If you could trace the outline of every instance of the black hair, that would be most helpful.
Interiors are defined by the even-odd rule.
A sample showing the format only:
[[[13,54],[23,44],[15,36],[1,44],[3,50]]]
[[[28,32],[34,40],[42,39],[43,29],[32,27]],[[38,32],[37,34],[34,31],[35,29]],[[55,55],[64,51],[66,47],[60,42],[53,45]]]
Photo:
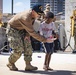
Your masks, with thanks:
[[[45,14],[45,18],[54,18],[54,14],[52,12],[48,12]]]

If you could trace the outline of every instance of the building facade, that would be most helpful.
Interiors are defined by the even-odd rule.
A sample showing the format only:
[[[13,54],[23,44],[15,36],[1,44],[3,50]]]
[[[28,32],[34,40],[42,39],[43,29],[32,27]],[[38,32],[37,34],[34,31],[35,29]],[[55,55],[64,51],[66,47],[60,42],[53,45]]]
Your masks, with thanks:
[[[46,4],[50,4],[51,8],[50,6],[52,12],[56,15],[57,14],[61,12],[63,12],[63,15],[65,15],[65,0],[30,0],[30,7],[31,7],[35,4],[39,4],[43,5],[43,9],[45,10],[45,8]]]
[[[0,0],[0,21],[2,19],[3,7],[3,0]]]

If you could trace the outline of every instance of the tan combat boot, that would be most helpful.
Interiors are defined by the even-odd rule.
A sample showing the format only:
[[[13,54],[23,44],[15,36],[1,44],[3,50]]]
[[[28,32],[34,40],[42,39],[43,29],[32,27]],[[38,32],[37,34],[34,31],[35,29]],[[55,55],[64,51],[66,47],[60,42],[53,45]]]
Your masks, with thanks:
[[[16,64],[12,64],[11,63],[7,64],[7,66],[10,70],[14,71],[18,71],[18,68],[14,65]]]
[[[36,67],[31,65],[30,62],[26,62],[26,66],[25,71],[30,71],[39,69]]]

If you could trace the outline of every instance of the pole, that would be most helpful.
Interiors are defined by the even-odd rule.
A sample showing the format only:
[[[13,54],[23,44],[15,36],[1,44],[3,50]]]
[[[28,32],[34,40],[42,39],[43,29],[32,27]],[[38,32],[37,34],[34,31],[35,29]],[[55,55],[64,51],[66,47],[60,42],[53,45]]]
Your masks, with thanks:
[[[11,14],[13,15],[13,0],[12,1],[11,6],[12,4],[11,8],[12,6],[11,10]]]

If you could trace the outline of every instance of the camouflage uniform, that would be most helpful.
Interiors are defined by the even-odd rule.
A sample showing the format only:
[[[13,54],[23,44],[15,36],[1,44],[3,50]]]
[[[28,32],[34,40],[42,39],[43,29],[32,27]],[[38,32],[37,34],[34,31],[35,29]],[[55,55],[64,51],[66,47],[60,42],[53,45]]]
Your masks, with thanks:
[[[11,28],[10,29],[10,30],[8,34],[8,38],[9,37],[12,39],[8,42],[11,42],[9,43],[10,47],[14,50],[14,54],[13,52],[9,58],[9,61],[12,63],[14,63],[18,60],[16,59],[20,59],[19,58],[23,52],[24,54],[24,60],[27,61],[31,61],[32,60],[31,55],[32,57],[32,49],[30,41],[29,43],[28,40],[24,40],[25,34],[24,30],[19,30]]]

